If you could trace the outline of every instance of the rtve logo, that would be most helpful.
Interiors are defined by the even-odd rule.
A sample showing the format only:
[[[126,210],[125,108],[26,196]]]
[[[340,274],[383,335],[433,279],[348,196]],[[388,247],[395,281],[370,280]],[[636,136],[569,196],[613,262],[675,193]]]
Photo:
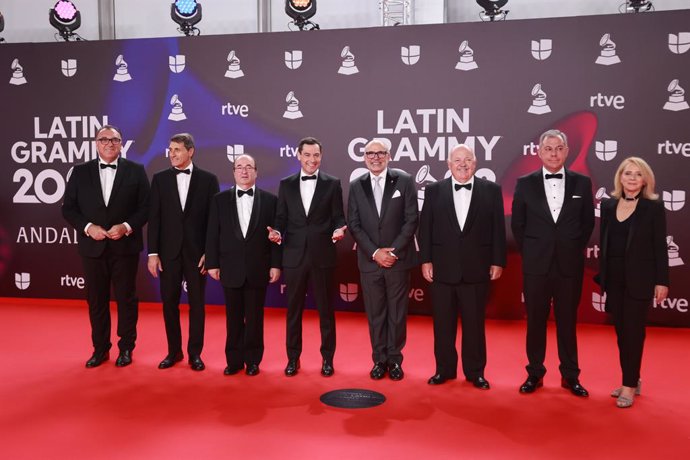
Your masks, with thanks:
[[[85,281],[83,277],[77,276],[65,275],[60,278],[60,286],[65,287],[75,287],[79,289],[84,289],[85,285]]]
[[[663,154],[667,154],[671,155],[674,154],[679,154],[685,157],[690,157],[690,143],[674,143],[669,140],[663,142],[658,144],[657,152],[659,155]]]
[[[621,110],[624,109],[625,100],[624,96],[620,95],[604,95],[600,93],[596,95],[590,96],[590,107],[595,108],[595,107],[602,108],[613,108],[617,110]]]
[[[664,310],[675,310],[681,313],[688,313],[688,300],[684,298],[665,298],[661,303],[654,302],[653,308],[657,309],[658,308]]]
[[[233,116],[238,115],[243,118],[247,118],[249,115],[249,107],[243,104],[235,105],[231,102],[227,102],[226,104],[221,105],[221,115]]]

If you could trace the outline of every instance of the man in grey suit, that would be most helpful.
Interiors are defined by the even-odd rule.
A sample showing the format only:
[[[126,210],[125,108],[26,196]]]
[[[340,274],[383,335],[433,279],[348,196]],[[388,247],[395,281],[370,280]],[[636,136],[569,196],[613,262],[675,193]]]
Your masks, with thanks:
[[[409,270],[418,263],[414,240],[418,220],[416,190],[411,176],[402,170],[389,168],[390,149],[387,141],[374,139],[366,145],[364,159],[369,172],[351,182],[348,203],[348,217],[349,227],[357,244],[357,254],[365,307],[368,319],[374,366],[370,372],[370,377],[375,380],[383,378],[388,371],[391,380],[402,380],[404,373],[401,366],[403,359],[402,350],[406,341],[406,324],[410,278]]]

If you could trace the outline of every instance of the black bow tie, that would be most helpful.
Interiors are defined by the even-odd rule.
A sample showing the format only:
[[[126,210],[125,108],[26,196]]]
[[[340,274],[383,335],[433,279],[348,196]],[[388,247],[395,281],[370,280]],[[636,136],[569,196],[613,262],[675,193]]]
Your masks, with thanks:
[[[472,185],[471,183],[468,183],[464,184],[456,184],[454,185],[455,191],[457,191],[464,188],[471,191],[472,187]]]
[[[192,172],[188,169],[185,169],[181,170],[176,168],[173,168],[176,174],[178,175],[182,173],[185,174],[190,175],[191,173]]]
[[[249,188],[251,189],[245,190],[247,191],[238,189],[237,194],[238,198],[239,198],[246,194],[246,195],[253,196],[254,194],[254,193],[253,189]]]
[[[548,180],[549,179],[561,179],[563,178],[563,174],[561,173],[557,173],[555,174],[545,174],[545,178]]]
[[[115,165],[117,164],[110,164],[100,163],[100,168],[102,169],[111,168],[115,170],[117,166]]]
[[[303,181],[312,180],[316,180],[316,175],[311,175],[309,176],[302,176],[301,179]]]

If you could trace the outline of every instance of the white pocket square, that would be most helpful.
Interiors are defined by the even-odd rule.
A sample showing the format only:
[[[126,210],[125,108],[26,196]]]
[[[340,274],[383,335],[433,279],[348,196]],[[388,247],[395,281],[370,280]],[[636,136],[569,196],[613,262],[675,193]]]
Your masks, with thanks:
[[[572,198],[575,199],[580,199],[583,197],[578,195],[573,195]]]
[[[395,190],[394,195],[393,193],[392,198],[396,198],[401,196],[401,194],[399,190]]]

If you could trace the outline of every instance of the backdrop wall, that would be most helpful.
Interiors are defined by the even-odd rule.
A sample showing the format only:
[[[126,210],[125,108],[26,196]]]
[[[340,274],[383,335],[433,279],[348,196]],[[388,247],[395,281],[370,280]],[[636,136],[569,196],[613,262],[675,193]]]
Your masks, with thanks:
[[[325,143],[323,170],[341,177],[346,197],[349,180],[363,173],[362,149],[368,138],[385,137],[393,143],[393,166],[409,171],[417,179],[420,208],[423,203],[425,185],[447,175],[446,155],[457,142],[475,146],[480,174],[503,186],[507,221],[516,178],[541,166],[535,150],[539,133],[556,126],[570,137],[569,168],[591,175],[599,199],[612,189],[613,172],[624,157],[635,154],[646,158],[655,170],[667,209],[669,253],[672,285],[670,298],[650,311],[653,324],[690,326],[687,255],[689,227],[685,202],[685,173],[690,157],[690,111],[683,88],[690,86],[690,10],[648,14],[512,21],[490,25],[475,23],[291,33],[254,34],[69,43],[13,44],[0,46],[0,69],[4,69],[5,82],[0,82],[4,107],[0,150],[5,166],[0,173],[0,296],[83,298],[83,281],[75,234],[64,222],[59,211],[70,167],[96,156],[93,134],[106,121],[123,128],[125,156],[145,164],[149,175],[169,165],[165,151],[170,135],[187,130],[197,138],[196,163],[217,173],[224,189],[232,185],[232,160],[243,152],[254,154],[259,166],[259,186],[276,193],[279,179],[298,170],[294,145],[305,135],[315,135]],[[495,286],[487,315],[494,318],[522,318],[520,259],[511,242],[508,267]],[[362,310],[353,240],[339,242],[338,309]],[[588,248],[580,321],[607,322],[591,278],[598,268],[598,227]],[[430,312],[428,286],[415,269],[410,294],[412,312]],[[139,283],[141,300],[158,301],[158,285],[146,272],[142,259]],[[284,285],[273,285],[267,305],[285,305]],[[222,303],[222,289],[213,281],[209,283],[209,303]]]

